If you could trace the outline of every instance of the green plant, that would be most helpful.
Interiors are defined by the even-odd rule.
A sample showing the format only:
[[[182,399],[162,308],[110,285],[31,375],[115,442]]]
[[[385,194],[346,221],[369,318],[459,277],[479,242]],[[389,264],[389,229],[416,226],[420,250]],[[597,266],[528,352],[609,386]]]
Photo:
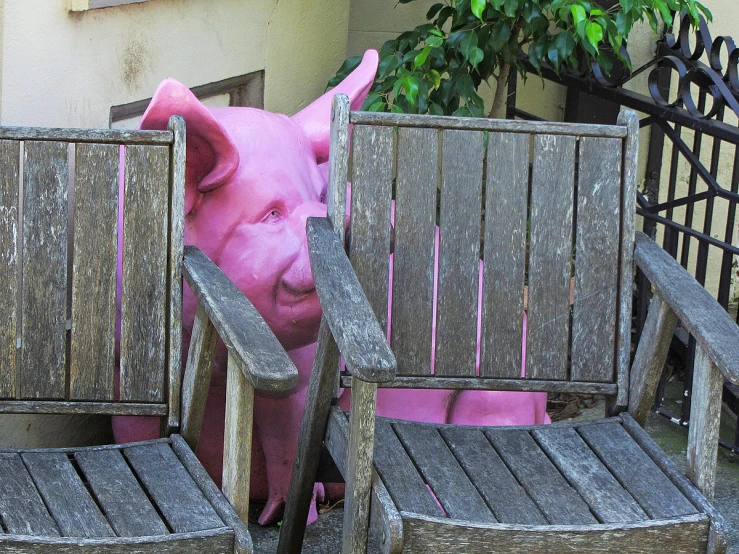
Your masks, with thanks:
[[[496,83],[496,94],[488,117],[495,117],[500,113],[511,68],[526,76],[526,69],[521,56],[522,51],[537,73],[546,64],[559,73],[565,68],[579,72],[589,72],[594,61],[608,74],[612,68],[614,56],[630,68],[625,52],[626,38],[636,22],[647,18],[653,31],[658,32],[660,19],[670,25],[675,12],[687,12],[693,25],[697,25],[701,12],[710,21],[711,13],[696,0],[620,0],[608,9],[592,0],[446,0],[432,6],[426,15],[428,22],[385,43],[381,50],[377,77],[364,105],[365,110],[456,115],[481,117],[485,114],[483,101],[477,92],[480,85],[492,78]],[[358,56],[346,60],[328,86],[335,86],[361,61]],[[415,0],[399,0],[401,5]]]

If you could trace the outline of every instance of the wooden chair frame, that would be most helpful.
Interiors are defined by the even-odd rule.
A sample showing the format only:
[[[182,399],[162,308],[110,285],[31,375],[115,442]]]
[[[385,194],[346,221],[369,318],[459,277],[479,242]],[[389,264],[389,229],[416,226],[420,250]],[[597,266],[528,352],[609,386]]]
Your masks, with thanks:
[[[327,219],[310,218],[307,224],[312,270],[324,312],[287,507],[278,552],[299,552],[313,483],[316,479],[321,448],[327,447],[346,482],[342,552],[366,552],[369,529],[376,531],[382,552],[419,551],[571,551],[641,551],[720,552],[726,551],[726,523],[707,500],[713,493],[722,380],[739,383],[739,329],[703,288],[649,238],[634,231],[638,121],[634,113],[621,114],[618,127],[349,112],[349,102],[338,94],[334,99],[329,164],[329,206]],[[615,334],[612,339],[614,374],[611,382],[586,373],[582,380],[541,377],[534,379],[492,378],[446,377],[442,380],[402,375],[385,336],[384,304],[362,290],[356,261],[350,262],[345,251],[345,224],[350,124],[492,131],[502,133],[533,133],[619,137],[624,141],[621,162],[612,169],[620,172],[621,191],[618,247],[611,247],[618,264]],[[606,429],[618,435],[620,443],[607,434],[601,446],[608,451],[617,443],[650,467],[687,510],[686,515],[661,516],[653,520],[591,525],[486,524],[420,515],[421,511],[399,508],[387,486],[385,470],[402,461],[374,457],[387,449],[386,425],[393,425],[400,437],[403,423],[375,418],[377,386],[597,392],[608,396],[608,412],[617,416],[576,431],[596,436]],[[679,317],[699,344],[688,456],[688,481],[637,424],[644,421],[667,351],[669,338]],[[632,365],[629,354],[633,260],[653,284],[655,291],[647,322]],[[370,167],[376,175],[382,130],[353,142],[354,157],[362,149],[359,173]],[[338,391],[337,372],[340,356],[345,360],[348,374],[340,377],[340,385],[352,387],[352,406],[348,420],[334,404]],[[527,427],[524,431],[546,442],[546,435],[558,428],[569,434],[575,425]],[[478,490],[490,507],[495,503],[495,487],[489,491]],[[638,483],[639,476],[625,475],[617,469],[618,479]],[[436,426],[434,432],[452,433],[451,426]],[[566,478],[578,483],[577,470],[572,468]],[[415,424],[408,433],[423,433],[423,424]],[[380,248],[377,260],[390,254]],[[556,443],[550,456],[558,457]],[[642,493],[626,489],[635,498]],[[518,429],[505,429],[509,437]],[[419,164],[414,171],[426,171]],[[517,156],[515,147],[508,155]]]
[[[258,313],[233,283],[197,248],[183,246],[185,179],[185,122],[173,116],[166,131],[142,131],[0,128],[0,278],[7,290],[0,294],[0,413],[144,415],[162,417],[166,438],[127,445],[29,450],[0,448],[0,480],[6,485],[0,495],[0,548],[21,552],[137,552],[149,548],[164,552],[226,551],[253,552],[247,527],[253,399],[254,390],[287,391],[297,384],[297,370]],[[202,424],[218,337],[229,348],[223,490],[217,488],[194,455]],[[120,393],[114,395],[117,237],[123,230],[118,225],[119,167],[125,147],[123,238],[121,362]],[[197,315],[182,381],[182,274],[198,300]],[[74,177],[75,202],[68,201],[68,176]],[[66,245],[73,249],[73,264],[67,264]]]

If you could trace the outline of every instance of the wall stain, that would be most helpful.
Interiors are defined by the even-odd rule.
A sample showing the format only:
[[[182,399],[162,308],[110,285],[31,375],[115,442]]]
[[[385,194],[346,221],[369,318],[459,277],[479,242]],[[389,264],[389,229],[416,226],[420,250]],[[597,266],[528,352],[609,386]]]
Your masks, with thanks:
[[[132,39],[125,48],[121,58],[122,70],[121,78],[123,83],[130,92],[137,90],[140,78],[150,69],[150,61],[152,54],[146,43],[138,39]]]

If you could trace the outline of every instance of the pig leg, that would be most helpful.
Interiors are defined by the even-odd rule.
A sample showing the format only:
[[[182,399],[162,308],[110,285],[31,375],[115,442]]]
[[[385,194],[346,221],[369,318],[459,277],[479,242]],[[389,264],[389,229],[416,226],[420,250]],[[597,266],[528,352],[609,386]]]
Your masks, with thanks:
[[[258,520],[259,525],[266,525],[279,519],[282,514],[287,496],[291,474],[299,438],[300,426],[305,403],[312,362],[315,352],[315,343],[302,348],[293,350],[288,353],[298,369],[299,375],[298,386],[286,396],[278,397],[273,395],[255,394],[255,431],[261,442],[265,456],[268,490],[267,502]]]

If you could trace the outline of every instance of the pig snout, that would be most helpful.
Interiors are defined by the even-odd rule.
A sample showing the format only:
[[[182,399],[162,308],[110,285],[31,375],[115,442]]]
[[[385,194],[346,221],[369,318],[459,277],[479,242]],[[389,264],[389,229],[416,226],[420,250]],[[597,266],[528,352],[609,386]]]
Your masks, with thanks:
[[[326,205],[318,202],[305,202],[295,209],[291,216],[291,225],[296,236],[300,238],[301,246],[294,261],[282,276],[282,285],[289,292],[297,296],[302,296],[312,292],[315,288],[310,265],[306,236],[306,225],[308,217],[326,217]]]

